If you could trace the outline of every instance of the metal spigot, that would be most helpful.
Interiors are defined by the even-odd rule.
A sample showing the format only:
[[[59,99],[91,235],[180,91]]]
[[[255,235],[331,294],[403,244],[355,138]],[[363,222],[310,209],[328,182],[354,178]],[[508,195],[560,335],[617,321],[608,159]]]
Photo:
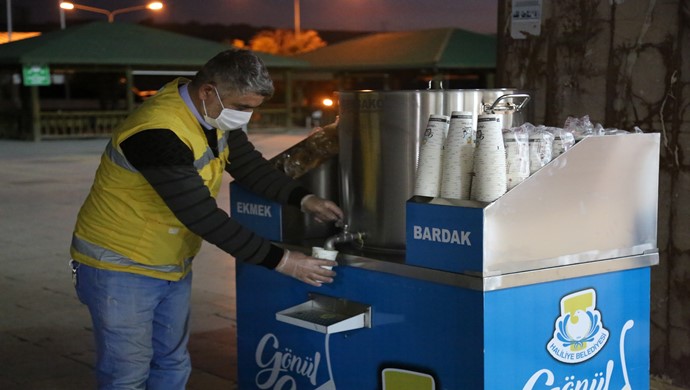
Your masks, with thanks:
[[[350,232],[348,224],[343,224],[342,227],[343,231],[331,237],[326,240],[324,245],[324,249],[331,250],[335,250],[335,244],[341,243],[357,241],[361,243],[366,236],[366,233],[362,232]]]

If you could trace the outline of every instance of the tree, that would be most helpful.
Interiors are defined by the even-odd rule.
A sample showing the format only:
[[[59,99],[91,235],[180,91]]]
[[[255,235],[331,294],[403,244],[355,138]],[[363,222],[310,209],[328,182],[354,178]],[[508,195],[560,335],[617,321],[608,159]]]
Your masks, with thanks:
[[[304,53],[326,46],[326,42],[323,41],[315,30],[306,30],[301,32],[296,38],[293,30],[279,29],[276,30],[263,30],[256,34],[250,41],[250,49],[254,51],[265,52],[270,54],[285,55],[294,55]]]
[[[237,48],[247,48],[247,47],[244,41],[240,39],[234,39],[230,40],[227,40],[223,42],[226,43]]]

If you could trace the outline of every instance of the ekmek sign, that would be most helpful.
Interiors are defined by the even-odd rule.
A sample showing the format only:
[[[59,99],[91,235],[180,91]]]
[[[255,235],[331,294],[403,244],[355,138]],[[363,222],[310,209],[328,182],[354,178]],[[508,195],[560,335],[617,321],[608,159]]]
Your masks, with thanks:
[[[247,228],[267,239],[274,241],[280,241],[282,237],[282,206],[278,203],[264,198],[257,195],[238,184],[232,182],[230,185],[230,203],[231,217]]]

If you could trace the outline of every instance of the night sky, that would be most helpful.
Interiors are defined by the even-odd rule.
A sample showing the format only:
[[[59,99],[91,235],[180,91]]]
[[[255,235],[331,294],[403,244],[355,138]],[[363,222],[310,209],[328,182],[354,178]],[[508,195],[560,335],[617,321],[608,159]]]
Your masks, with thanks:
[[[300,0],[301,29],[365,31],[390,31],[413,30],[442,27],[456,27],[482,33],[495,33],[497,22],[497,0]],[[200,23],[238,24],[243,23],[259,27],[294,28],[293,0],[162,0],[165,5],[164,11],[154,12],[146,10],[117,15],[115,21],[134,22],[151,16],[156,23],[196,21]],[[13,17],[15,25],[22,20],[39,23],[50,22],[59,23],[59,0],[10,0],[13,7]],[[111,10],[145,4],[147,0],[78,0],[73,3]],[[70,19],[82,19],[105,20],[105,15],[78,10],[66,11],[66,22],[68,26]],[[7,7],[3,0],[2,8]]]

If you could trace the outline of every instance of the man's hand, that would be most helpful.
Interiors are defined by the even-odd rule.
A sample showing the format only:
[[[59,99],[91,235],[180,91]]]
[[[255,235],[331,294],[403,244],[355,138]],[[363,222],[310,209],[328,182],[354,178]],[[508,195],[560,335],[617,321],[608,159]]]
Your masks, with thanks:
[[[328,200],[323,199],[315,195],[311,194],[304,197],[301,202],[301,210],[309,214],[318,222],[338,221],[343,219],[344,215],[342,210],[333,202]]]
[[[333,266],[338,264],[331,260],[323,260],[308,256],[302,253],[286,250],[280,262],[275,269],[277,271],[285,275],[290,276],[305,283],[318,287],[325,283],[333,283],[333,277],[337,274],[333,271],[322,267],[325,266]]]

